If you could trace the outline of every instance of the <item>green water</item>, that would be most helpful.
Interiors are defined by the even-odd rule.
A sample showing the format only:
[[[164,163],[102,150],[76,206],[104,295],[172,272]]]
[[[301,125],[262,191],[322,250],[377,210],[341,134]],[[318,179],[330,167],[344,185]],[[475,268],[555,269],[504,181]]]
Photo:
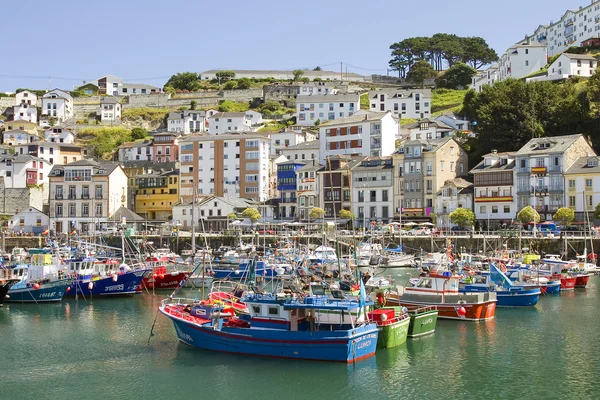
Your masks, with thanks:
[[[598,315],[600,277],[592,277],[588,288],[558,295],[543,297],[537,307],[528,309],[498,309],[495,320],[485,323],[439,321],[436,333],[432,336],[409,340],[399,348],[379,351],[376,356],[353,365],[270,359],[213,353],[192,348],[178,342],[172,324],[162,315],[158,317],[153,338],[147,343],[160,298],[147,294],[125,299],[63,300],[61,304],[31,305],[7,304],[0,312],[0,356],[3,373],[0,382],[0,399],[170,399],[358,399],[467,398],[471,399],[560,398],[579,399],[600,397],[600,389],[595,381],[600,371],[600,350],[596,343],[600,327]]]

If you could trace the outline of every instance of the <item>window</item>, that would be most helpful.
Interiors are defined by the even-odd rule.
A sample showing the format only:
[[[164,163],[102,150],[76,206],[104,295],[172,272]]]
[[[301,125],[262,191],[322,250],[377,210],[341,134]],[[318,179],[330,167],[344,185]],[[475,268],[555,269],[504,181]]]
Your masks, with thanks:
[[[576,203],[576,197],[574,196],[569,196],[569,207],[575,207]]]
[[[575,188],[575,181],[574,179],[570,179],[569,182],[569,188]]]
[[[504,213],[506,214],[510,214],[510,206],[506,205],[504,207]]]
[[[480,213],[482,214],[486,214],[487,212],[486,206],[480,206]]]
[[[440,170],[443,171],[444,171],[444,161],[441,161],[440,164]]]
[[[377,191],[373,190],[371,191],[370,192],[370,201],[372,202],[376,202],[376,192]]]
[[[96,213],[95,214],[96,217],[101,217],[103,214],[103,209],[102,204],[96,204],[95,209]]]
[[[497,214],[498,212],[498,206],[492,206],[492,214]]]
[[[592,187],[592,179],[586,179],[585,182],[586,187],[588,187],[588,188]]]
[[[63,208],[62,204],[57,204],[55,209],[56,217],[62,217],[63,215]]]

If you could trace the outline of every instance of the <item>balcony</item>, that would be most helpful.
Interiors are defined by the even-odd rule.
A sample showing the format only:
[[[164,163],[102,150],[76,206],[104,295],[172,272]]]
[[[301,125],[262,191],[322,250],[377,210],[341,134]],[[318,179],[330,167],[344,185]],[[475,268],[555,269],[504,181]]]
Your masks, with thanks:
[[[90,198],[89,194],[82,194],[81,199],[87,200],[91,199]]]
[[[512,202],[513,200],[513,196],[490,196],[484,195],[486,196],[476,196],[475,201],[476,202]]]
[[[56,200],[63,200],[63,195],[61,194],[56,194],[55,197]]]
[[[556,185],[554,186],[550,186],[549,189],[550,192],[564,192],[564,186],[562,185]]]
[[[535,207],[536,211],[541,212],[548,212],[549,210],[549,206],[547,205],[539,206],[539,205]]]
[[[551,172],[561,172],[562,168],[562,166],[560,165],[553,165],[548,168],[548,170]]]
[[[426,189],[426,194],[431,195],[433,193],[432,189]]]
[[[68,197],[69,200],[75,200],[76,198],[76,194],[69,194]]]
[[[34,178],[27,178],[26,180],[26,184],[29,185],[37,185],[37,180]]]
[[[427,176],[432,176],[432,171],[431,170],[427,170],[426,173]]]
[[[547,172],[547,168],[544,166],[539,166],[535,167],[531,167],[531,173],[534,174],[546,174]]]

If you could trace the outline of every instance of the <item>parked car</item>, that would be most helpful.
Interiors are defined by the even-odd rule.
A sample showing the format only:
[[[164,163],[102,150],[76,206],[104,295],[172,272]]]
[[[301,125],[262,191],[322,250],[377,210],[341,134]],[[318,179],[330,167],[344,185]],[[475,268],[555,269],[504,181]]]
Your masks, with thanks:
[[[468,234],[473,232],[474,231],[470,228],[461,226],[453,226],[451,229],[451,233],[454,234]]]
[[[408,231],[407,234],[413,236],[426,236],[431,235],[431,231],[429,228],[421,227],[416,227],[418,228],[414,228]]]

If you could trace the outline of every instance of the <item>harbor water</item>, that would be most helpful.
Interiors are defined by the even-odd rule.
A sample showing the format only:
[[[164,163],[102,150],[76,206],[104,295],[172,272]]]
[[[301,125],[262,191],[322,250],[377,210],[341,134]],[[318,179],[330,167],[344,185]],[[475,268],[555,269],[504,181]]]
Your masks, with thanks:
[[[455,321],[439,321],[435,335],[410,340],[398,348],[378,351],[376,356],[352,365],[273,359],[214,353],[192,348],[178,342],[172,323],[156,311],[160,301],[168,292],[155,296],[147,293],[133,298],[109,299],[68,299],[56,304],[6,304],[0,311],[0,345],[3,369],[1,398],[6,400],[83,398],[88,399],[262,399],[391,399],[436,398],[440,399],[525,398],[600,398],[600,388],[596,381],[600,365],[600,349],[596,343],[600,322],[597,316],[600,303],[600,277],[591,277],[588,288],[541,298],[537,307],[522,309],[498,309],[495,320],[483,323]],[[154,336],[149,337],[155,319]],[[186,295],[199,296],[188,291]]]

